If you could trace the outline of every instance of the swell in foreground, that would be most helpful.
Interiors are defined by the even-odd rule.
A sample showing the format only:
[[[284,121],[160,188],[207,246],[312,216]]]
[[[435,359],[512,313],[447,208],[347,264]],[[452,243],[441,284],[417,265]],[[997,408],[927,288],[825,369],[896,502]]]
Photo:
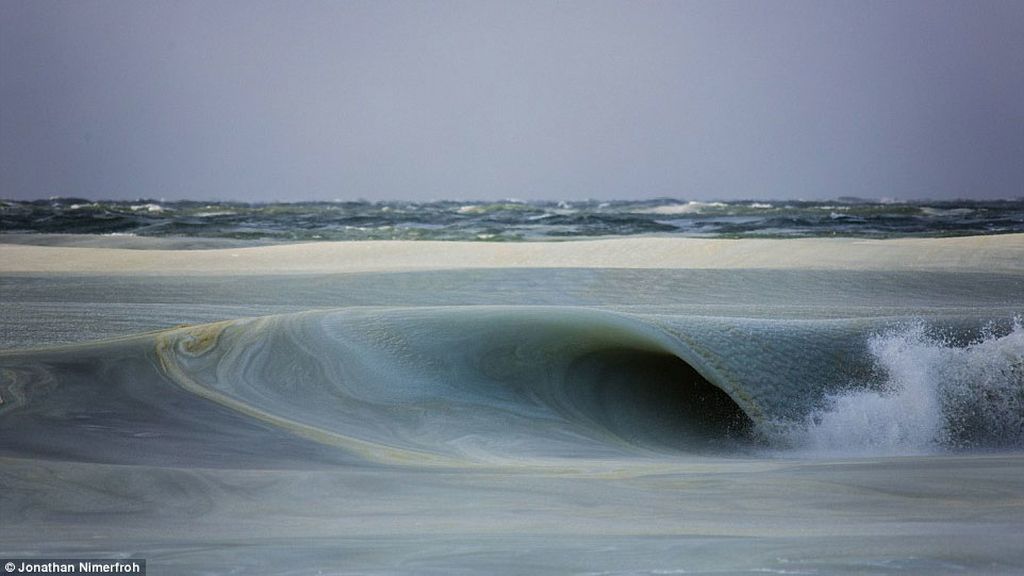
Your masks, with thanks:
[[[789,260],[785,269],[708,269],[516,268],[183,277],[104,274],[66,276],[54,271],[14,271],[3,278],[6,323],[26,341],[47,342],[57,333],[71,344],[0,352],[0,517],[0,553],[7,556],[114,555],[144,557],[165,573],[297,573],[662,572],[937,573],[1012,573],[1024,568],[1018,538],[1021,527],[1024,330],[1020,327],[1021,275],[1013,258],[1004,268],[907,271],[890,265],[829,271]],[[82,344],[82,334],[129,334]],[[906,258],[919,248],[905,245],[888,257]],[[146,333],[168,322],[188,325]]]

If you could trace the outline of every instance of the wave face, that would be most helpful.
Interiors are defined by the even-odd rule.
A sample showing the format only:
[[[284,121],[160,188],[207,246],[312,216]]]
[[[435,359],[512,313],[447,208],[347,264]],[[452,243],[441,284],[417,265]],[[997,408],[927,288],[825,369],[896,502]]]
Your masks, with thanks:
[[[77,198],[59,198],[28,202],[0,201],[0,230],[12,232],[125,235],[279,241],[356,240],[403,239],[510,241],[588,236],[617,236],[651,234],[736,238],[749,237],[814,237],[843,236],[885,238],[915,236],[956,236],[1024,232],[1024,201],[881,202],[852,198],[823,202],[801,201],[752,202],[748,201],[705,202],[659,199],[640,201],[587,201],[559,202],[510,200],[498,202],[369,202],[365,201],[252,204],[248,203],[140,200],[135,202],[93,201]],[[192,247],[207,247],[197,241]]]
[[[692,364],[704,365],[707,360],[647,321],[619,314],[556,308],[514,309],[496,307],[485,309],[433,309],[410,311],[345,311],[277,317],[163,335],[158,348],[166,371],[185,388],[295,432],[357,451],[369,458],[462,458],[479,459],[606,456],[626,452],[672,448],[707,449],[731,437],[747,435],[752,426],[746,412],[759,413],[754,397],[739,391],[734,383],[711,384]],[[721,388],[723,384],[738,392],[746,411]]]
[[[68,434],[60,450],[73,450],[75,429],[91,425],[98,437],[80,457],[108,461],[95,446],[113,446],[107,438],[137,435],[175,439],[162,453],[189,453],[181,445],[231,445],[243,426],[262,427],[281,437],[305,438],[361,462],[383,464],[462,465],[532,459],[635,457],[683,453],[746,453],[787,448],[797,454],[884,454],[1024,446],[1024,381],[1024,333],[1018,324],[986,327],[977,320],[948,317],[893,330],[891,319],[785,320],[628,313],[580,308],[479,306],[473,307],[344,309],[238,320],[178,329],[132,339],[58,351],[26,352],[5,361],[3,420],[9,446],[40,433],[51,439]],[[97,401],[82,381],[115,382],[103,400],[102,423],[75,409]],[[195,432],[196,405],[209,414],[211,401],[234,416],[210,418]],[[165,393],[193,407],[168,416]],[[242,443],[230,449],[248,454],[257,450]]]

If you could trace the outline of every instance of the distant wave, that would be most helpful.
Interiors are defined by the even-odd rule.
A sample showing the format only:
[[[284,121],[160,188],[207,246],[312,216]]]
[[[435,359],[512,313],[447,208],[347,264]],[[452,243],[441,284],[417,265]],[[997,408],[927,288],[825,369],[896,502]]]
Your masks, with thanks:
[[[720,202],[713,202],[709,203],[694,201],[690,201],[685,203],[675,203],[658,205],[639,209],[635,212],[643,214],[673,215],[686,214],[699,214],[709,208],[723,208],[728,205]],[[761,207],[767,205],[752,205],[749,207]]]

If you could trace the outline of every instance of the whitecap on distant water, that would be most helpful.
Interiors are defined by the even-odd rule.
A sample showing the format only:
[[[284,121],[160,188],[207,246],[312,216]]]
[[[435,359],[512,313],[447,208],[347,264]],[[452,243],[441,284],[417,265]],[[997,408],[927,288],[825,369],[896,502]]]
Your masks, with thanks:
[[[667,204],[634,210],[633,213],[669,215],[699,213],[707,208],[714,207],[718,208],[728,206],[724,203],[718,202],[710,202],[710,203],[695,201],[690,201],[684,204]]]
[[[151,213],[157,213],[166,211],[167,209],[159,204],[153,203],[148,203],[146,204],[131,205],[130,208],[133,211],[143,211]]]

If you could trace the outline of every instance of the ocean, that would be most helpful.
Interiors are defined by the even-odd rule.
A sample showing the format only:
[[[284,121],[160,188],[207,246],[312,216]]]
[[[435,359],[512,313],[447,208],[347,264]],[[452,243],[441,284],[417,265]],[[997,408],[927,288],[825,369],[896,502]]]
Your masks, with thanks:
[[[0,215],[0,558],[145,558],[150,574],[1016,574],[1024,571],[1024,204],[1019,201],[980,203],[883,203],[848,200],[832,202],[587,202],[242,204],[183,202],[5,201]]]
[[[435,240],[492,241],[550,240],[580,237],[650,235],[725,238],[861,237],[866,238],[933,237],[1024,232],[1024,200],[899,202],[847,198],[829,201],[733,201],[709,202],[657,199],[638,201],[607,201],[389,202],[349,201],[321,202],[259,203],[141,200],[128,202],[94,201],[77,197],[30,201],[0,201],[0,230],[6,233],[123,234],[151,237],[192,237],[276,241],[365,240]]]

